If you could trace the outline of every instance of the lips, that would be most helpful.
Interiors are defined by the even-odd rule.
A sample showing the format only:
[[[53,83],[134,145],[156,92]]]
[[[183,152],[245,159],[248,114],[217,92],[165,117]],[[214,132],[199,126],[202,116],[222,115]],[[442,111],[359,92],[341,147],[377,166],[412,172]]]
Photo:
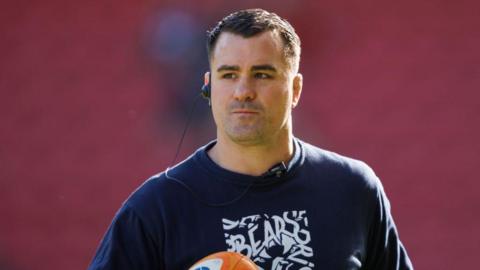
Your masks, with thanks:
[[[257,111],[245,110],[236,110],[231,112],[234,114],[255,114],[259,113]]]

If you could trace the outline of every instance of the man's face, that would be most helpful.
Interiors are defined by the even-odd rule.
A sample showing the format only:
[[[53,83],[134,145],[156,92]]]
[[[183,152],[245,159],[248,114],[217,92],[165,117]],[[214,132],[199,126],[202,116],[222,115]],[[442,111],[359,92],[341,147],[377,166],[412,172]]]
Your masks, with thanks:
[[[300,96],[302,81],[301,75],[295,73],[285,58],[283,51],[283,42],[279,35],[271,30],[252,37],[247,38],[227,32],[222,33],[218,39],[211,57],[211,71],[212,89],[211,98],[213,115],[217,126],[217,136],[221,136],[243,145],[257,145],[266,144],[291,131],[291,110],[297,103]]]

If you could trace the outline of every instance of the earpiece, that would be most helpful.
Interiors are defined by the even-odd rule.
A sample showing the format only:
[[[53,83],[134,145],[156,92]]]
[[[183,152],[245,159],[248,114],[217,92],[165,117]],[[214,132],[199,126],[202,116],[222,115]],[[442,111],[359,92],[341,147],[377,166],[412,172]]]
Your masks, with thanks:
[[[210,83],[203,85],[201,89],[201,93],[204,98],[210,100],[210,96],[211,88]]]

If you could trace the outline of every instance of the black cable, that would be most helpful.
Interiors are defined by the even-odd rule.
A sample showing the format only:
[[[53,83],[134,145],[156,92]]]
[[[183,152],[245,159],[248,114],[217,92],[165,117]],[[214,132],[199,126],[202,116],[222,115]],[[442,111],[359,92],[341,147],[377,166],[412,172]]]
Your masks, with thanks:
[[[194,190],[182,181],[174,177],[168,175],[168,172],[170,168],[167,168],[165,172],[165,176],[166,178],[175,182],[179,184],[189,191],[194,197],[202,203],[208,206],[213,207],[223,207],[234,203],[244,197],[253,185],[255,181],[253,180],[252,180],[240,195],[233,199],[232,200],[220,203],[215,203],[209,202],[202,198],[196,193],[193,191]]]
[[[201,96],[203,95],[199,94],[194,101],[193,105],[192,106],[185,126],[179,143],[177,147],[176,153],[171,163],[171,165],[172,167],[175,163],[181,148],[181,146],[183,143],[183,141],[189,126],[193,115],[194,110],[198,101],[199,97],[203,97]]]
[[[250,189],[253,185],[255,181],[251,181],[245,189],[240,195],[233,199],[229,201],[221,203],[211,203],[202,198],[196,193],[193,191],[194,190],[182,181],[174,177],[168,175],[168,170],[169,172],[170,167],[168,167],[165,172],[165,177],[179,184],[189,191],[194,197],[202,203],[208,206],[215,207],[221,207],[226,206],[235,202],[241,199]],[[199,97],[203,97],[201,94],[196,97],[189,113],[188,118],[175,153],[175,155],[171,163],[171,167],[174,165],[178,156],[185,137],[187,131],[189,126],[192,119],[193,113],[196,107]]]

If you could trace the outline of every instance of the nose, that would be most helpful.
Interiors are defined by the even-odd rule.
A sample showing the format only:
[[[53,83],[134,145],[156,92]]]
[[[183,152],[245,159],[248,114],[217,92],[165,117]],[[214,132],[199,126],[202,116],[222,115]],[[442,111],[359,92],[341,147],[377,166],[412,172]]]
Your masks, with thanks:
[[[235,87],[234,92],[234,98],[237,100],[242,102],[254,100],[256,97],[256,93],[252,81],[247,78],[244,78],[240,79]]]

